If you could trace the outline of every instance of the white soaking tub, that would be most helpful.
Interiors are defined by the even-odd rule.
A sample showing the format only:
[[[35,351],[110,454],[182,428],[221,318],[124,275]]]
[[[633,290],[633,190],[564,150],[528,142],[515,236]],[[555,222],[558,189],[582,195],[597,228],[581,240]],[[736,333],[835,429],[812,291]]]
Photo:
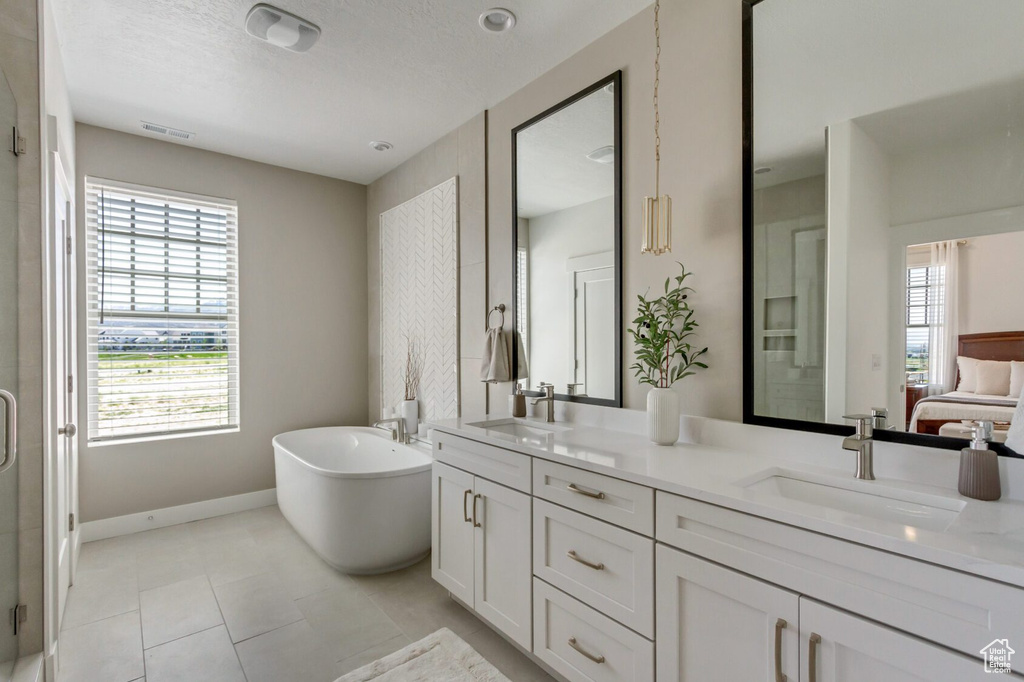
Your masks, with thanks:
[[[399,569],[417,562],[429,553],[431,540],[430,525],[430,473],[432,458],[427,447],[393,442],[388,431],[363,427],[326,427],[287,432],[273,437],[278,503],[285,518],[318,555],[341,572],[355,574],[375,574]]]

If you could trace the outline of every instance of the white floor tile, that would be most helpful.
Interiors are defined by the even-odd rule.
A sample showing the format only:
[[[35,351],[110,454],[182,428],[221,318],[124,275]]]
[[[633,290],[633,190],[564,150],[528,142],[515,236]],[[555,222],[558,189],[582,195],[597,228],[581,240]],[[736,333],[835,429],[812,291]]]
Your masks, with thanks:
[[[328,647],[337,661],[341,660],[403,634],[399,627],[356,587],[353,585],[318,593],[295,602],[320,641]]]
[[[257,575],[267,571],[265,558],[245,528],[235,528],[234,530],[218,537],[208,538],[199,541],[198,545],[210,583],[215,586]]]
[[[144,591],[199,576],[205,576],[206,572],[202,557],[194,545],[174,546],[168,547],[157,546],[140,550],[137,556],[137,573],[139,590]]]
[[[233,642],[239,642],[301,620],[303,616],[278,579],[271,574],[266,573],[217,586],[214,590],[230,635]]]
[[[553,678],[521,652],[486,625],[477,631],[463,637],[466,642],[507,677],[515,682],[554,682]]]
[[[344,675],[363,666],[373,662],[409,645],[411,641],[403,634],[341,660],[338,665],[338,675]]]
[[[433,580],[421,583],[415,583],[403,590],[390,590],[369,596],[401,629],[403,633],[414,642],[443,627],[447,627],[457,635],[463,637],[486,626],[465,608],[450,598],[447,592]]]
[[[142,592],[140,596],[143,637],[146,649],[222,624],[223,619],[209,582],[204,575]]]
[[[137,679],[145,674],[141,633],[138,612],[134,611],[66,630],[61,633],[59,645],[59,682],[128,682]]]
[[[281,550],[267,556],[266,564],[269,570],[276,575],[290,595],[292,599],[299,599],[331,588],[349,586],[353,584],[351,578],[337,571],[325,562],[303,543],[300,547],[290,550]]]
[[[61,629],[68,629],[139,609],[139,601],[136,571],[133,558],[130,562],[113,561],[108,568],[99,567],[92,563],[89,569],[79,568],[76,575],[75,584],[69,589],[66,606],[61,624]]]
[[[247,640],[235,645],[248,682],[332,682],[339,676],[337,664],[327,649],[322,646],[314,636],[312,629],[305,620],[284,627]]]
[[[226,628],[221,625],[144,651],[147,679],[151,682],[245,682],[245,678]]]

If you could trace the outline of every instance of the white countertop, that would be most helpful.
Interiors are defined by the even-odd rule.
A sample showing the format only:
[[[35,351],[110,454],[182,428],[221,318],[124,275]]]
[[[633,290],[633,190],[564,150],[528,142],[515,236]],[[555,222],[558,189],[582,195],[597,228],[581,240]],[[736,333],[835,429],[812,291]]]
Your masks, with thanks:
[[[954,488],[945,488],[894,479],[855,482],[863,492],[875,486],[943,497],[952,503],[967,502],[955,521],[945,531],[931,531],[787,498],[745,487],[753,477],[774,467],[794,471],[853,479],[852,452],[849,471],[814,466],[795,458],[743,452],[737,449],[700,444],[653,445],[644,435],[580,424],[559,424],[572,428],[543,436],[526,438],[468,425],[483,420],[479,417],[431,421],[431,428],[528,455],[592,471],[782,523],[1018,586],[1024,588],[1024,502],[1007,498],[994,503],[978,501],[960,496]]]

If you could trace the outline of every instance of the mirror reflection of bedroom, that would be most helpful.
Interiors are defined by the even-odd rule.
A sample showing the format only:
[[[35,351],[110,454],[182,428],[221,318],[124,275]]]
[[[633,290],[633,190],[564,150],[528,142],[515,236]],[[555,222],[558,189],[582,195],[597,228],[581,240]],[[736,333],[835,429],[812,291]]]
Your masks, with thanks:
[[[849,425],[846,414],[874,413],[875,428],[967,439],[976,421],[995,422],[991,440],[1002,442],[1024,386],[1024,45],[1017,28],[1009,28],[1012,4],[995,3],[982,12],[967,3],[898,3],[885,16],[857,11],[844,3],[798,1],[757,5],[762,20],[754,25],[753,217],[752,250],[754,413],[761,416]],[[905,69],[891,69],[883,55],[896,44],[909,61]],[[809,37],[802,13],[813,13],[825,33]],[[822,46],[812,59],[792,45],[826,46],[839,42],[845,47],[838,52]]]

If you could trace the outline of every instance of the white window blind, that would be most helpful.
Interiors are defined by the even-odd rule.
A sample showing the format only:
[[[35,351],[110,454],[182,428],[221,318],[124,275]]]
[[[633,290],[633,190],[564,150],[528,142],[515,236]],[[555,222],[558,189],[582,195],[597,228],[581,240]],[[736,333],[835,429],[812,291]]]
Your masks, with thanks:
[[[517,330],[522,340],[525,348],[529,349],[528,340],[529,293],[528,288],[529,275],[528,271],[529,263],[528,251],[525,247],[519,246],[516,254],[517,264],[516,293],[517,316],[516,321]]]
[[[236,428],[239,424],[237,210],[235,202],[88,178],[86,182],[87,268],[88,435],[90,442]]]

